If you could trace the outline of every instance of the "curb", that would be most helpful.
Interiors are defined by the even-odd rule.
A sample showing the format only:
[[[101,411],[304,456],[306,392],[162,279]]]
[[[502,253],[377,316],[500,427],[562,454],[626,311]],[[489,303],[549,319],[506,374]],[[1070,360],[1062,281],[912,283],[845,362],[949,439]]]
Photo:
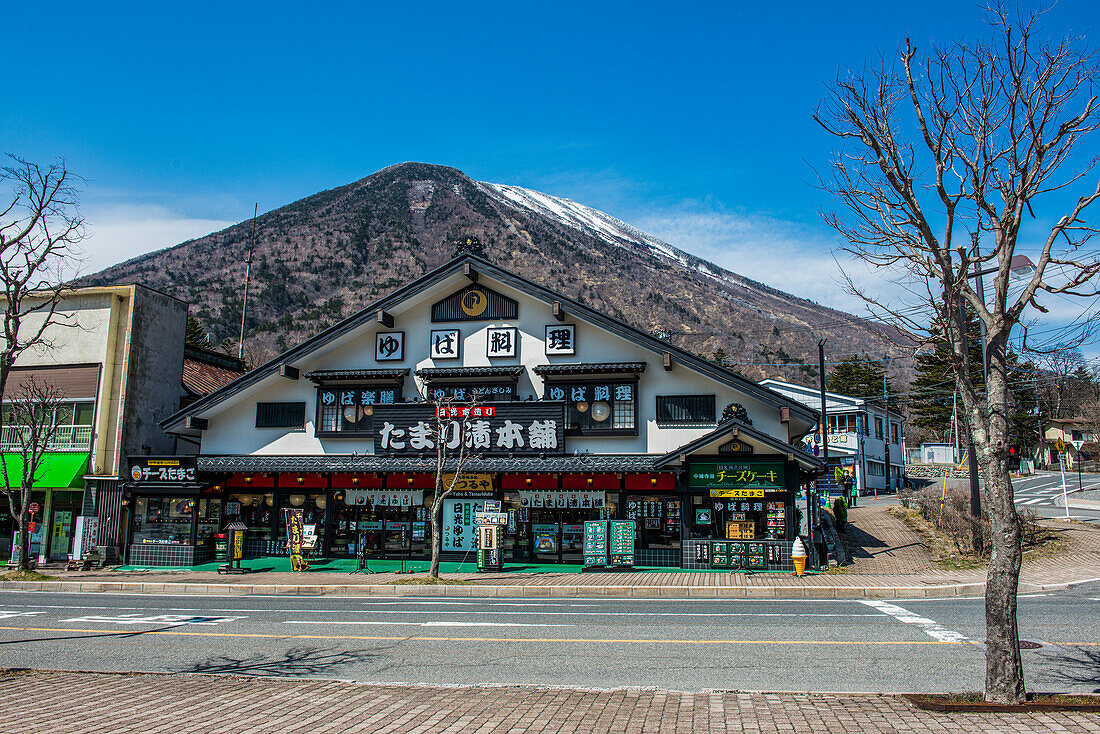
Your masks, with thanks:
[[[1068,509],[1100,510],[1100,501],[1088,500],[1069,497]],[[1067,507],[1061,496],[1054,496],[1054,503],[1056,507]]]
[[[248,595],[377,597],[428,596],[432,597],[515,598],[567,598],[590,597],[648,599],[830,599],[869,598],[937,598],[984,595],[984,583],[903,587],[875,587],[802,586],[798,587],[746,586],[667,587],[651,586],[586,586],[448,585],[437,586],[395,585],[306,585],[226,584],[54,581],[55,582],[0,582],[0,590],[44,592],[243,596]],[[1041,586],[1033,590],[1054,590],[1060,586]]]
[[[369,585],[225,584],[154,582],[57,581],[0,581],[0,591],[143,594],[160,595],[223,596],[272,595],[276,596],[401,597],[532,598],[712,599],[857,599],[861,598],[930,599],[984,596],[985,582],[917,586],[733,586],[662,587],[658,586],[596,586],[574,585],[547,586],[521,585]],[[1049,584],[1020,583],[1019,594],[1067,590],[1081,584],[1100,581],[1097,577]]]

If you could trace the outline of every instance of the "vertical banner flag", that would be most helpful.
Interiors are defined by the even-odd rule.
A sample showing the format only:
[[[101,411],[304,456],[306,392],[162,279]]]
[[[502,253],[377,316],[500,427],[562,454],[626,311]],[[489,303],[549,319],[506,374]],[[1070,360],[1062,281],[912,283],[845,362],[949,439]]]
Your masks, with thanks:
[[[301,571],[309,569],[305,563],[302,554],[304,525],[302,508],[284,508],[285,520],[287,535],[287,546],[293,571]]]

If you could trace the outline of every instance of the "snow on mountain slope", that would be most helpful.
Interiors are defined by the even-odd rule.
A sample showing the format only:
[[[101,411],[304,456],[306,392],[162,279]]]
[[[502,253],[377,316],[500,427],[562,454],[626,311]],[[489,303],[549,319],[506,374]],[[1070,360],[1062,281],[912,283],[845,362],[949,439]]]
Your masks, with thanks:
[[[702,260],[603,212],[571,200],[512,185],[478,182],[485,192],[497,200],[553,218],[573,228],[597,237],[611,244],[621,247],[640,247],[659,257],[667,258],[712,277],[717,276],[715,270]]]

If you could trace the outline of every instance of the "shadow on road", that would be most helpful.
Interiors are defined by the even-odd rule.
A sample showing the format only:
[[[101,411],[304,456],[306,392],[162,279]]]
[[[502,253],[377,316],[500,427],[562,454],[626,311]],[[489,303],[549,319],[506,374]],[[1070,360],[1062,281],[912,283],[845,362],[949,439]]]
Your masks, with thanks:
[[[1092,649],[1075,649],[1071,652],[1063,648],[1053,649],[1048,647],[1049,652],[1043,657],[1054,667],[1049,676],[1056,681],[1072,684],[1093,686],[1093,693],[1100,693],[1100,650]]]
[[[335,668],[365,661],[379,657],[375,654],[367,651],[331,651],[315,647],[295,647],[287,650],[276,657],[269,657],[259,654],[244,658],[225,655],[207,658],[190,668],[183,669],[179,672],[218,674],[231,674],[257,676],[311,676],[328,672]]]
[[[80,629],[73,629],[70,635],[57,635],[44,637],[9,639],[0,640],[0,645],[41,642],[48,642],[64,640],[81,640],[97,638],[132,638],[157,632],[178,629],[181,625],[176,624],[154,629],[120,631],[116,633],[106,632],[90,632],[86,634],[80,634]]]

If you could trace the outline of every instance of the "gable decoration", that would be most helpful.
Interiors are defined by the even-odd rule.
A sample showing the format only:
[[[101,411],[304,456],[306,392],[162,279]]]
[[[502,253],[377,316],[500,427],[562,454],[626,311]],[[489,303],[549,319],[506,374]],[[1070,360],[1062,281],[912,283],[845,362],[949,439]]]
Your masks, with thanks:
[[[432,323],[462,321],[480,321],[514,319],[518,318],[518,302],[482,285],[474,283],[433,304],[431,308],[431,319]]]

